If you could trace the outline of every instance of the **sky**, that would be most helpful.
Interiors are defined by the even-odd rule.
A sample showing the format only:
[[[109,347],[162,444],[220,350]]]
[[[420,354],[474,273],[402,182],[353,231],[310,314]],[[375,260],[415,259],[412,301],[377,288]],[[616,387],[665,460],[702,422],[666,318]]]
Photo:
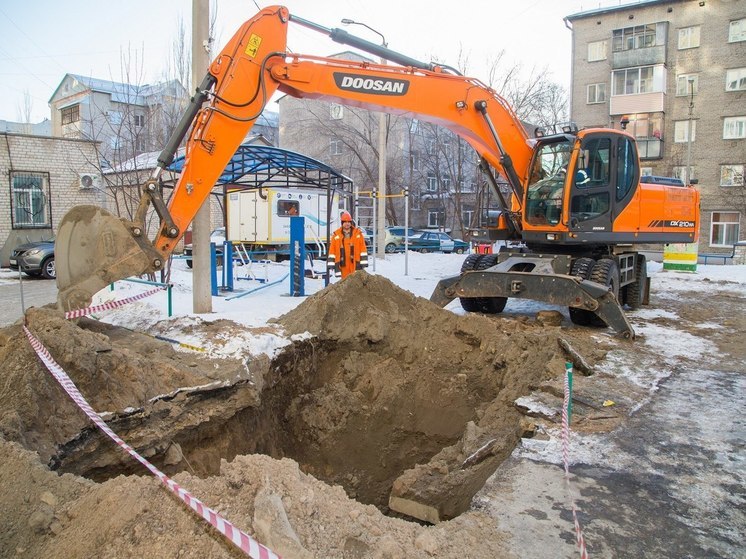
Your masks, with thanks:
[[[49,117],[48,100],[67,72],[123,82],[122,55],[130,52],[140,83],[152,83],[163,79],[170,50],[182,19],[189,35],[191,31],[191,0],[131,0],[117,3],[105,0],[28,0],[0,3],[0,119],[17,121],[22,118],[26,91],[31,102],[31,122],[37,122]],[[339,27],[373,42],[379,42],[382,38],[362,26],[342,26],[342,17],[363,22],[383,34],[390,48],[422,61],[436,60],[456,67],[460,51],[468,57],[469,75],[486,80],[487,63],[504,50],[507,60],[521,64],[525,70],[549,68],[554,81],[568,88],[570,80],[571,31],[564,24],[563,17],[585,10],[628,2],[619,0],[529,0],[508,2],[497,0],[462,0],[455,2],[412,0],[405,2],[398,0],[290,0],[284,3],[291,13],[329,28]],[[259,0],[218,0],[215,39],[221,48],[243,22],[262,8],[275,3]],[[325,56],[348,49],[315,32],[293,24],[287,45],[293,52]]]

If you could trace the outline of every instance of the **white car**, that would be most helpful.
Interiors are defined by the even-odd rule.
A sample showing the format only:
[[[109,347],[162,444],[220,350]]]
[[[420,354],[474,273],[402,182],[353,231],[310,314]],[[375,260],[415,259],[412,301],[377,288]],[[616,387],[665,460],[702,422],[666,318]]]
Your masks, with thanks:
[[[221,227],[212,231],[210,237],[210,242],[216,244],[216,252],[217,266],[222,265],[222,258],[223,244],[226,239],[226,231],[225,227]],[[188,257],[186,261],[188,267],[192,269],[193,263],[191,257],[193,248],[191,243],[184,246],[184,255]]]

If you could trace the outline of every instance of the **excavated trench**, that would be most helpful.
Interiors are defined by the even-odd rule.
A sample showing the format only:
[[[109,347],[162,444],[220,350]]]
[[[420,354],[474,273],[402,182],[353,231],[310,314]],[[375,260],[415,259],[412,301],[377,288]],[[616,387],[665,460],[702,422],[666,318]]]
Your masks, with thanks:
[[[431,522],[457,517],[519,440],[521,415],[512,403],[548,377],[548,370],[562,370],[555,330],[531,323],[452,314],[396,288],[383,278],[358,273],[344,282],[309,299],[279,321],[287,332],[310,332],[312,336],[289,345],[275,359],[250,363],[253,375],[228,382],[202,383],[184,378],[171,384],[200,388],[168,391],[166,386],[142,387],[156,375],[168,380],[182,369],[179,361],[165,377],[163,364],[152,362],[163,348],[122,338],[127,349],[118,349],[118,329],[88,326],[93,332],[69,324],[71,341],[52,353],[62,354],[65,369],[75,369],[82,392],[93,395],[94,408],[125,410],[106,416],[109,427],[169,476],[184,469],[202,477],[219,474],[222,461],[239,455],[258,453],[298,461],[302,471],[328,483],[341,485],[350,497],[382,509]],[[86,422],[69,402],[51,402],[56,414],[63,408],[74,420],[51,441],[27,434],[44,430],[38,415],[47,403],[36,402],[28,411],[32,414],[14,437],[6,414],[0,420],[4,435],[38,452],[51,468],[101,481],[122,474],[143,474],[142,467]],[[60,400],[59,390],[32,378],[39,399]],[[129,385],[135,402],[106,401],[109,386],[122,392]],[[76,351],[91,353],[91,344],[102,344],[90,369]],[[24,422],[23,412],[16,412],[12,424]],[[63,327],[50,324],[48,333]],[[94,335],[94,342],[80,340]]]
[[[251,385],[243,384],[203,391],[119,417],[108,423],[126,440],[138,440],[138,447],[158,467],[170,475],[185,469],[199,476],[218,475],[222,460],[230,460],[237,455],[260,453],[276,458],[288,457],[298,462],[303,471],[331,484],[341,485],[350,497],[388,512],[388,501],[393,483],[401,474],[419,464],[425,464],[436,454],[458,442],[469,422],[478,421],[478,411],[495,399],[499,389],[494,383],[469,384],[469,371],[458,372],[458,378],[435,377],[423,383],[412,383],[402,378],[389,382],[396,376],[375,379],[344,366],[351,359],[370,361],[372,370],[397,368],[396,362],[375,362],[375,356],[329,341],[313,340],[295,343],[272,362],[258,405]],[[101,481],[123,474],[142,474],[141,466],[123,455],[94,428],[87,428],[61,449],[51,462],[54,469]],[[203,408],[221,408],[236,408],[232,417],[210,417],[204,422],[174,422],[174,412],[178,407],[178,417],[203,415]]]

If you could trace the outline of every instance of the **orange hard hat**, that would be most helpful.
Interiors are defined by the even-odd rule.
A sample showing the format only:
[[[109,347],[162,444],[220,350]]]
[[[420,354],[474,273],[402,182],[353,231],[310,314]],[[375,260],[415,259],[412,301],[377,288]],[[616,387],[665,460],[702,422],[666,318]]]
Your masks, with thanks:
[[[347,221],[352,222],[352,218],[350,213],[346,211],[343,211],[341,214],[341,221],[343,222]]]

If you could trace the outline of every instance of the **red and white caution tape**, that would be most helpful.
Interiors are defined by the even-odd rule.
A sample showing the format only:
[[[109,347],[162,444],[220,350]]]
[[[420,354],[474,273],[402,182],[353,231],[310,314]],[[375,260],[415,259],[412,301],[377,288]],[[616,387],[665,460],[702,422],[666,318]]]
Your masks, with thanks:
[[[150,463],[114,433],[103,420],[91,407],[66,373],[54,360],[49,352],[37,338],[24,325],[24,330],[32,347],[40,359],[67,393],[83,412],[105,433],[117,444],[146,468],[183,501],[197,514],[214,527],[232,543],[253,559],[280,559],[279,556],[236,527],[212,509],[204,504]]]
[[[585,541],[579,521],[576,507],[574,494],[570,483],[569,462],[569,436],[570,432],[569,427],[568,412],[568,408],[570,401],[570,395],[569,376],[572,372],[568,371],[565,375],[564,384],[564,399],[562,413],[562,449],[566,484],[570,499],[576,535],[576,542],[579,549],[581,559],[588,559],[589,556],[586,547]]]
[[[91,306],[86,308],[69,311],[65,312],[65,319],[71,319],[78,318],[104,310],[109,310],[121,307],[129,303],[146,298],[153,294],[166,289],[166,287],[158,287],[131,297],[115,301],[108,302],[98,305]]]

